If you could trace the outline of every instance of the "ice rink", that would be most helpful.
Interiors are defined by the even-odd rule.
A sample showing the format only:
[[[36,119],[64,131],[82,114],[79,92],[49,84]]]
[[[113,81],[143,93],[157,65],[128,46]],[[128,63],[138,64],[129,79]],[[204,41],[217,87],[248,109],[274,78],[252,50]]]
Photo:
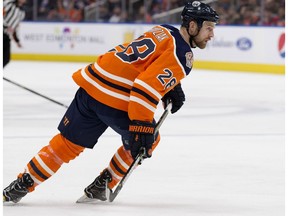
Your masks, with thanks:
[[[64,164],[56,174],[22,199],[20,203],[3,206],[4,216],[68,216],[157,216],[161,215],[170,216],[283,216],[285,208],[285,103],[285,79],[283,75],[194,70],[182,83],[186,94],[186,103],[178,113],[168,116],[161,129],[162,140],[151,159],[147,160],[134,171],[113,203],[79,204],[74,203],[83,193],[83,189],[90,184],[103,168],[105,168],[121,142],[120,137],[110,130],[105,133],[93,150],[87,150],[69,164]],[[3,80],[3,186],[7,186],[21,172],[32,157],[57,133],[57,126],[65,111],[65,107],[56,104]],[[13,61],[2,71],[5,77],[62,103],[69,105],[77,88],[71,77],[73,72],[87,63],[61,63]],[[163,111],[160,106],[155,116],[157,120]]]

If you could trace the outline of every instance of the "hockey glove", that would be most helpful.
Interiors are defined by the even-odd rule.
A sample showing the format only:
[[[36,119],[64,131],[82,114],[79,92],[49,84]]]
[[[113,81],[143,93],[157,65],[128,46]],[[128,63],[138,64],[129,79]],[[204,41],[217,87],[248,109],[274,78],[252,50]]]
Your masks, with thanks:
[[[143,147],[146,149],[144,158],[151,157],[151,152],[152,146],[154,142],[154,135],[155,125],[151,123],[147,122],[139,121],[132,121],[130,125],[129,126],[130,137],[129,142],[129,148],[131,152],[132,158],[133,156],[134,160],[139,153],[141,147]]]
[[[182,83],[178,83],[173,89],[168,92],[163,96],[162,100],[164,103],[164,107],[165,109],[167,105],[167,101],[171,101],[172,103],[172,107],[171,112],[172,114],[177,112],[183,105],[185,100],[185,95],[182,89],[181,84]]]

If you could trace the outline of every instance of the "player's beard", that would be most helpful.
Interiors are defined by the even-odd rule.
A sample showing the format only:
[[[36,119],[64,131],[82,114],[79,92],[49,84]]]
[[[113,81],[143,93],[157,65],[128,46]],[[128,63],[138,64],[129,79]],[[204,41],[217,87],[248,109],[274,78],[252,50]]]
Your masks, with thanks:
[[[205,39],[199,38],[199,35],[195,36],[197,37],[194,37],[193,41],[198,48],[202,49],[206,48],[207,44],[210,40],[212,38],[208,37],[204,38]]]
[[[206,47],[208,40],[206,43],[205,40],[197,41],[197,39],[193,41],[195,42],[195,43],[198,48],[203,49]]]

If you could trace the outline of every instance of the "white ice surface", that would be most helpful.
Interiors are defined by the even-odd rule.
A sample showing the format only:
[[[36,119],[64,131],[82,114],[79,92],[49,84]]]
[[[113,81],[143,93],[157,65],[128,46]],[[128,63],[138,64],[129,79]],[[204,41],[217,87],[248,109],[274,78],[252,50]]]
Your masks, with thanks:
[[[4,216],[62,216],[66,215],[73,216],[123,216],[162,216],[284,216],[285,185],[284,156],[285,141],[284,76],[261,74],[194,70],[183,82],[183,87],[186,93],[186,103],[177,114],[168,116],[161,129],[162,140],[151,159],[145,161],[129,178],[119,195],[113,203],[85,204],[74,203],[83,193],[83,189],[94,180],[101,170],[107,166],[110,159],[120,144],[120,137],[110,130],[105,133],[93,150],[87,150],[69,164],[64,164],[56,174],[25,197],[18,204],[3,206]],[[7,82],[3,80],[3,187],[7,186],[24,168],[29,160],[57,133],[57,126],[65,111],[65,108]],[[71,78],[72,73],[87,63],[63,63],[12,61],[4,70],[4,76],[18,83],[65,104],[69,104],[78,88]],[[163,110],[160,108],[155,115],[157,119]]]

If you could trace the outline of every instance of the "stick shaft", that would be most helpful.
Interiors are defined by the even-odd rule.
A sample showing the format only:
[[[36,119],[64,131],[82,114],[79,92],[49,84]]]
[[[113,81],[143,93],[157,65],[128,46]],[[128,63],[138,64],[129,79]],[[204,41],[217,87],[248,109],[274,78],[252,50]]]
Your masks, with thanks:
[[[4,80],[12,84],[17,86],[30,92],[37,95],[50,101],[66,108],[68,108],[68,106],[55,100],[40,93],[33,90],[22,85],[11,80],[7,78],[3,77],[3,81]]]
[[[143,146],[140,150],[140,152],[135,159],[129,168],[124,176],[119,183],[114,191],[115,192],[108,193],[108,198],[109,202],[113,202],[113,201],[119,193],[122,188],[129,177],[138,164],[142,162],[145,154],[145,149]],[[171,109],[172,105],[171,103],[168,103],[165,110],[161,116],[156,124],[155,130],[155,134],[158,132],[162,124],[168,115]],[[108,188],[106,188],[106,192],[108,192]],[[107,193],[106,194],[107,196]]]

